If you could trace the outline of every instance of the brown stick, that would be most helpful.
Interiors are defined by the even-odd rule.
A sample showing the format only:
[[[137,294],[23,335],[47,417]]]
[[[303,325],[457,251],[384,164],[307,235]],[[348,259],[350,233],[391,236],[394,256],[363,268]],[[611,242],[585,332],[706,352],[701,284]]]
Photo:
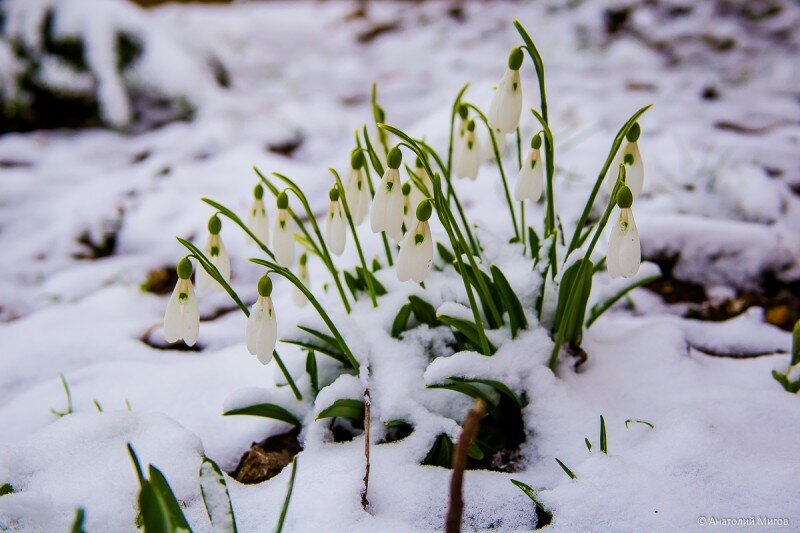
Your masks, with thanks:
[[[480,398],[476,400],[468,413],[463,424],[463,428],[457,444],[453,458],[453,471],[450,484],[450,500],[445,529],[447,533],[460,533],[464,503],[462,494],[463,478],[467,462],[467,453],[477,435],[478,430],[485,408],[485,404]]]
[[[370,469],[370,420],[371,402],[369,389],[367,388],[364,395],[365,406],[364,423],[364,433],[365,437],[364,444],[364,453],[366,462],[364,479],[363,477],[364,485],[361,494],[361,503],[364,510],[367,510],[369,503],[367,498]]]

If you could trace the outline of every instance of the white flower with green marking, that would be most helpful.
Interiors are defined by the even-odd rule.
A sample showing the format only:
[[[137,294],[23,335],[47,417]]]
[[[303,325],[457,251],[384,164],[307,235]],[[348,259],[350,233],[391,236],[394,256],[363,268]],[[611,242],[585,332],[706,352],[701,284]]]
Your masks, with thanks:
[[[523,60],[523,53],[520,48],[516,48],[511,51],[508,61],[508,66],[496,89],[492,100],[487,118],[491,127],[503,133],[513,133],[519,125],[522,106],[522,90],[519,70]]]
[[[230,283],[231,277],[231,265],[229,255],[219,234],[221,230],[221,221],[216,213],[208,222],[209,236],[204,249],[206,256],[209,260],[217,269],[225,282]],[[197,270],[196,279],[197,289],[199,293],[204,293],[212,291],[223,291],[224,287],[219,282],[213,278],[202,268]]]
[[[529,200],[536,203],[541,197],[543,190],[544,180],[543,163],[540,150],[541,144],[541,139],[538,134],[532,138],[531,148],[519,172],[514,191],[514,196],[517,201]]]
[[[352,219],[355,226],[360,226],[366,218],[368,213],[371,200],[371,196],[364,172],[363,168],[365,160],[362,152],[359,151],[354,153],[351,159],[351,171],[347,182],[345,185],[345,196]]]
[[[290,217],[288,211],[288,194],[283,190],[277,197],[277,205],[278,209],[277,220],[273,229],[273,251],[276,262],[282,266],[287,268],[291,267],[294,262],[295,254],[295,247],[294,234]]]
[[[307,264],[307,253],[302,253],[299,259],[299,264],[297,274],[298,279],[300,280],[305,287],[310,289],[310,279]],[[296,306],[303,307],[308,303],[308,299],[304,292],[300,290],[297,286],[293,285],[292,292],[292,299]]]
[[[644,181],[644,166],[641,154],[638,145],[638,139],[641,133],[641,129],[638,123],[635,123],[628,132],[620,150],[617,154],[612,164],[611,169],[618,169],[620,164],[624,163],[626,172],[625,183],[630,189],[634,197],[637,197],[643,189]],[[607,187],[612,190],[617,178],[616,172],[610,172],[607,181]]]
[[[164,336],[167,342],[173,343],[182,340],[189,346],[193,346],[197,342],[199,331],[199,309],[197,300],[191,280],[192,266],[189,258],[182,258],[177,265],[178,281],[167,305],[164,318]]]
[[[254,199],[249,214],[248,227],[253,233],[264,245],[269,246],[270,242],[270,227],[265,205],[263,201],[263,188],[260,184],[255,187],[254,194]]]
[[[423,282],[431,268],[433,257],[434,248],[428,221],[432,213],[432,205],[430,200],[424,200],[416,210],[416,217],[417,221],[413,229],[407,232],[405,237],[400,244],[396,268],[397,276],[400,281],[412,280],[419,283]]]
[[[334,186],[329,193],[329,206],[326,221],[326,236],[330,250],[333,254],[338,256],[342,254],[344,250],[346,242],[346,226],[344,210],[339,197],[339,190]]]
[[[461,178],[468,178],[474,181],[477,177],[482,158],[481,148],[478,142],[475,130],[475,124],[474,120],[470,120],[467,125],[467,129],[463,143],[455,159],[454,172],[456,177]]]
[[[607,268],[612,277],[619,277],[630,278],[637,274],[641,263],[641,248],[639,234],[636,226],[631,208],[633,199],[632,193],[629,187],[623,186],[617,194],[616,200],[620,209],[618,218],[611,231],[607,255]]]
[[[246,331],[246,342],[249,353],[256,356],[261,363],[265,365],[270,362],[277,340],[277,323],[273,304],[271,299],[272,283],[269,277],[265,275],[258,282],[258,299],[252,307],[248,319]]]
[[[399,149],[395,147],[390,151],[388,159],[388,166],[381,181],[377,187],[370,215],[371,228],[374,233],[385,232],[389,238],[396,242],[400,241],[402,237],[403,215],[403,197],[401,189],[399,169],[402,159],[402,154]]]

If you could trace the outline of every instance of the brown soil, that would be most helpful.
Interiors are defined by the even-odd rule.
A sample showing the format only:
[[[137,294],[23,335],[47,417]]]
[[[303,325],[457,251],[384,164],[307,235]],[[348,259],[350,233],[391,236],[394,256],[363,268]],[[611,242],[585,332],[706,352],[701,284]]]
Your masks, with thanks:
[[[231,474],[237,481],[247,484],[256,484],[267,480],[279,474],[283,468],[290,464],[297,453],[303,450],[298,440],[299,428],[295,428],[289,432],[272,436],[261,442],[252,444],[250,450],[244,453],[235,471]]]

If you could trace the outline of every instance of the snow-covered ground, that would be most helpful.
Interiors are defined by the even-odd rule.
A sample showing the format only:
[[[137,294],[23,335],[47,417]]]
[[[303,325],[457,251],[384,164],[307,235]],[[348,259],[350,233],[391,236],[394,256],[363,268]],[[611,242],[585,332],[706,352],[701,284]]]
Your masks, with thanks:
[[[551,126],[556,139],[557,207],[565,223],[574,224],[619,126],[643,104],[655,104],[641,121],[646,187],[635,208],[645,257],[676,257],[675,275],[718,295],[755,287],[766,274],[785,282],[800,280],[800,65],[797,61],[799,7],[791,2],[759,24],[715,10],[725,2],[698,2],[691,14],[661,6],[634,11],[627,36],[613,39],[604,33],[604,10],[617,4],[603,2],[465,3],[462,18],[446,2],[374,4],[368,20],[350,17],[356,6],[347,2],[265,2],[217,6],[170,6],[144,12],[150,23],[199,55],[214,53],[230,72],[231,88],[206,92],[194,120],[135,135],[105,130],[45,131],[0,136],[0,465],[0,484],[12,483],[15,493],[0,497],[0,530],[65,531],[77,507],[86,507],[88,531],[134,530],[138,484],[124,444],[132,441],[143,463],[163,469],[196,532],[210,530],[196,479],[203,453],[231,472],[251,443],[288,430],[288,424],[256,417],[222,417],[222,409],[248,398],[270,398],[308,420],[286,527],[290,531],[410,531],[442,528],[448,501],[449,470],[418,464],[438,431],[454,433],[470,402],[456,393],[424,389],[441,377],[470,374],[500,378],[527,397],[522,465],[518,472],[467,471],[465,485],[465,528],[526,531],[536,525],[532,502],[508,481],[516,478],[534,487],[554,517],[551,528],[562,530],[662,531],[704,529],[703,518],[772,517],[800,524],[797,396],[786,393],[769,373],[787,365],[791,334],[767,323],[758,307],[721,324],[687,319],[652,292],[640,290],[589,329],[582,344],[589,357],[578,374],[565,365],[556,378],[545,364],[553,344],[541,328],[533,328],[490,359],[464,353],[427,362],[425,330],[403,344],[383,332],[413,288],[383,270],[380,279],[390,290],[376,314],[365,297],[348,326],[334,295],[320,289],[326,274],[317,262],[310,265],[314,288],[372,373],[373,418],[382,422],[408,416],[417,428],[406,440],[372,446],[369,512],[362,511],[363,435],[345,443],[332,443],[310,403],[295,403],[274,362],[263,368],[244,348],[245,320],[222,293],[201,298],[200,352],[157,349],[142,341],[161,342],[161,322],[167,297],[140,290],[151,269],[170,268],[185,252],[173,236],[203,240],[210,208],[198,199],[209,196],[244,213],[256,181],[251,166],[296,177],[322,216],[331,182],[327,167],[347,168],[354,130],[370,120],[369,89],[375,80],[388,122],[443,146],[453,97],[465,82],[471,82],[467,97],[485,108],[518,37],[510,22],[518,17],[533,35],[546,63]],[[457,183],[467,211],[529,307],[539,283],[500,246],[511,230],[498,173],[487,164],[477,181]],[[287,470],[260,485],[227,482],[241,532],[274,528],[290,474]],[[260,268],[246,262],[256,252],[228,221],[222,233],[233,260],[234,288],[252,303]],[[314,315],[292,306],[289,285],[277,279],[274,296],[281,337]],[[291,345],[278,348],[301,387],[308,387],[303,353]],[[88,260],[81,237],[100,243],[109,231],[117,231],[113,255]],[[528,57],[522,80],[527,107],[540,105]],[[49,410],[65,408],[59,373],[70,385],[76,413],[59,419]],[[608,425],[609,454],[586,450],[585,437],[598,446],[600,414]],[[601,273],[595,284],[596,300],[620,285]],[[382,254],[381,242],[363,230],[366,257]],[[351,238],[339,264],[348,268],[358,260]],[[288,157],[274,150],[289,141],[300,144]],[[340,380],[319,402],[353,385]],[[522,114],[525,136],[534,132],[533,116]],[[384,24],[392,29],[370,40],[368,31]],[[568,464],[578,479],[569,479],[553,458]],[[713,357],[707,354],[763,354],[752,358]],[[527,212],[530,220],[541,219],[541,204]],[[449,297],[445,280],[439,303]]]

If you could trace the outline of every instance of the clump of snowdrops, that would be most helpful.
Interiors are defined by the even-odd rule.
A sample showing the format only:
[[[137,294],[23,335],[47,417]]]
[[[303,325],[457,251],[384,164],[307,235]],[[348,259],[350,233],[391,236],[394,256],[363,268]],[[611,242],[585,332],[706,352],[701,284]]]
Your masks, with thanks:
[[[380,308],[387,292],[376,273],[392,269],[400,282],[419,284],[420,289],[398,310],[388,334],[398,339],[421,324],[451,328],[455,351],[471,350],[490,358],[499,347],[489,339],[516,338],[525,328],[546,328],[554,342],[548,366],[559,372],[559,358],[569,349],[578,350],[585,330],[608,308],[643,281],[634,279],[615,295],[587,310],[593,280],[605,267],[612,277],[634,278],[639,270],[641,252],[635,220],[636,200],[644,186],[644,166],[637,142],[642,132],[638,120],[649,106],[639,109],[618,129],[581,213],[569,233],[556,208],[555,143],[548,114],[544,66],[537,50],[525,29],[515,21],[523,45],[512,49],[487,113],[466,98],[467,85],[457,95],[451,108],[448,143],[442,151],[390,124],[372,89],[373,124],[357,130],[345,177],[332,168],[325,220],[318,222],[306,193],[288,176],[275,172],[267,176],[258,169],[250,212],[242,217],[210,198],[202,200],[215,210],[208,223],[208,238],[202,248],[179,238],[189,253],[177,263],[179,280],[167,307],[163,330],[167,341],[193,344],[198,340],[199,314],[192,273],[199,291],[225,290],[248,318],[245,334],[247,350],[265,365],[274,359],[298,402],[320,392],[317,356],[334,358],[339,373],[357,375],[364,387],[365,399],[342,398],[316,409],[318,419],[349,420],[353,427],[369,426],[369,377],[368,358],[354,354],[331,316],[334,311],[317,301],[307,263],[319,260],[330,278],[326,283],[340,303],[337,321],[358,320],[352,313],[358,299]],[[509,246],[530,263],[530,283],[539,287],[534,305],[525,307],[501,268],[489,263],[475,227],[468,219],[458,193],[465,180],[480,180],[490,164],[497,167],[507,209]],[[476,442],[468,453],[474,460],[516,447],[525,439],[521,413],[528,399],[498,380],[455,376],[427,387],[452,390],[484,401],[487,407]],[[292,284],[295,305],[311,305],[326,327],[302,325],[284,341],[305,349],[309,385],[301,391],[277,350],[277,323],[286,302],[272,301],[273,282],[281,277]],[[265,269],[253,291],[255,303],[248,307],[230,285],[231,263],[221,235],[223,217],[246,233],[259,253],[248,260]],[[451,313],[446,305],[436,308],[425,299],[425,283],[432,268],[460,279],[467,313]],[[266,403],[239,408],[225,413],[264,416],[301,426],[299,418],[280,405]],[[538,81],[538,108],[523,111],[523,87],[520,74],[527,54]],[[453,439],[442,433],[432,443],[424,463],[450,467]],[[359,262],[346,270],[335,261],[352,238]],[[382,255],[366,258],[360,240],[377,238],[382,241]],[[543,220],[526,220],[525,209],[543,201]],[[605,232],[608,240],[607,254],[598,260],[596,247]],[[385,426],[413,429],[406,420],[391,420]],[[487,331],[507,329],[509,336],[487,335]],[[590,214],[599,208],[600,215],[591,223]],[[522,136],[533,123],[533,135]]]

